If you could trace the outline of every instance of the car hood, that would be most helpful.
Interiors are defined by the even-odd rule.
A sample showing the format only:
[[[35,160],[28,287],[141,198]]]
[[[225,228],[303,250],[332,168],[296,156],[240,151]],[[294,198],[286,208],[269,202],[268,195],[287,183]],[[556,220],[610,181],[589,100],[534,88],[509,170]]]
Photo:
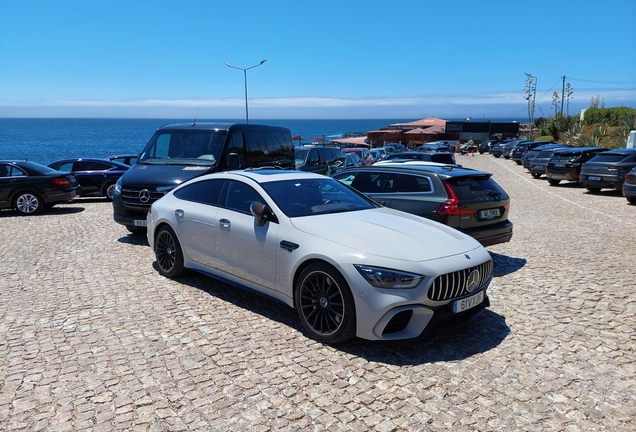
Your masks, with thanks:
[[[164,186],[176,186],[195,177],[206,174],[211,170],[210,166],[169,165],[154,165],[138,163],[127,170],[121,178],[122,187],[133,187],[137,186],[146,188]]]
[[[292,218],[291,222],[298,229],[309,234],[373,255],[408,261],[424,261],[461,254],[482,247],[476,240],[448,226],[410,214],[386,208],[377,208],[371,210],[357,211]]]

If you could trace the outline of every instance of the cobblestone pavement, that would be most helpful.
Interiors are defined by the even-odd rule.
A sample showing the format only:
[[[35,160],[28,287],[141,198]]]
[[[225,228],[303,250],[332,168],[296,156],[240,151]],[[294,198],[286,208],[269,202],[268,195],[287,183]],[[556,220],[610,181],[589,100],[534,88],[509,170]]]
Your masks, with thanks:
[[[154,257],[144,238],[135,237],[113,222],[110,202],[82,199],[39,216],[23,217],[0,211],[0,430],[10,431],[85,431],[330,430],[377,431],[426,430],[633,431],[636,427],[636,265],[636,208],[614,192],[592,195],[573,185],[549,186],[544,179],[534,179],[516,163],[487,155],[457,156],[466,166],[489,170],[512,197],[510,217],[516,225],[512,242],[488,248],[494,257],[496,277],[490,289],[492,307],[468,326],[418,342],[388,343],[357,341],[338,347],[325,346],[306,337],[292,309],[194,274],[174,281],[161,277],[153,266]]]

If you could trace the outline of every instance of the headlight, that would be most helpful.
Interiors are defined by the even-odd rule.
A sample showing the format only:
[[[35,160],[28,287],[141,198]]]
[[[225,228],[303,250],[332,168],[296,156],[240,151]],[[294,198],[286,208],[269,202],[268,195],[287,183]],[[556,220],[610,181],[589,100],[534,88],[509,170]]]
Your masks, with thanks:
[[[424,276],[420,275],[396,270],[378,267],[374,267],[362,265],[353,265],[366,281],[374,287],[388,289],[407,289],[416,287],[420,283]]]
[[[121,178],[121,176],[117,181],[115,185],[115,191],[118,193],[120,193],[122,189]]]

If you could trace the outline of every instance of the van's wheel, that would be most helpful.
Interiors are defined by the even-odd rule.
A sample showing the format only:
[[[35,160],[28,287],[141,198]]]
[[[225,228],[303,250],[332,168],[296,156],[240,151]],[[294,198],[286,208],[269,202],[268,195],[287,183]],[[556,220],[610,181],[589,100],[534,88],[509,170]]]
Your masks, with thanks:
[[[21,214],[26,215],[34,214],[39,213],[43,209],[44,205],[43,199],[38,195],[34,193],[30,192],[22,192],[17,195],[15,199],[14,206]]]
[[[324,343],[335,344],[344,342],[354,337],[356,332],[356,317],[355,306],[352,294],[348,285],[340,273],[331,266],[321,263],[308,265],[300,275],[295,286],[295,304],[301,323],[314,339]]]
[[[155,237],[154,249],[157,263],[159,268],[159,273],[166,277],[173,278],[181,275],[185,273],[182,249],[174,232],[169,226],[163,226],[158,231]]]
[[[103,194],[109,201],[113,201],[113,196],[116,185],[114,181],[105,185],[103,190]]]

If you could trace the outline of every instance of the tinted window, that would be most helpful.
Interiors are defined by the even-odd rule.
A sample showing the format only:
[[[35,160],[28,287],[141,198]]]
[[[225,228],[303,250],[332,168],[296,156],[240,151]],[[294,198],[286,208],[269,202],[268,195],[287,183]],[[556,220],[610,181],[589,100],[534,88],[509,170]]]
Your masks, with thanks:
[[[197,202],[209,205],[218,206],[221,193],[225,180],[216,179],[214,180],[208,180],[196,182],[181,188],[174,192],[174,195],[181,199]]]
[[[265,202],[255,189],[254,190],[251,186],[241,182],[232,180],[230,181],[226,190],[225,199],[221,204],[225,207],[232,210],[238,211],[242,213],[251,214],[250,207],[253,202],[256,201],[263,203]]]
[[[75,163],[75,171],[103,171],[108,170],[112,168],[111,166],[100,162],[81,161]]]
[[[506,196],[502,188],[493,180],[486,176],[475,176],[469,177],[451,178],[447,180],[457,197],[461,201],[468,201],[477,199],[488,196],[499,196],[503,198]]]
[[[65,163],[61,163],[52,165],[52,169],[53,168],[60,171],[68,172],[72,172],[73,170],[73,162],[69,162]]]
[[[389,172],[377,172],[363,171],[358,174],[356,180],[352,185],[353,187],[361,192],[366,193],[394,192],[396,184],[396,175]]]
[[[594,157],[590,162],[609,163],[613,163],[623,161],[624,159],[627,161],[631,159],[629,155],[619,154],[606,153],[604,154],[600,154]]]
[[[429,179],[425,177],[405,174],[400,174],[398,184],[398,192],[403,192],[407,193],[412,192],[430,192],[432,189]]]
[[[263,187],[281,210],[289,217],[306,216],[328,213],[352,211],[375,208],[374,204],[339,182],[329,178],[318,180],[311,179],[303,180],[289,180],[274,182],[269,182],[262,184]]]
[[[169,164],[182,163],[190,165],[214,165],[219,158],[223,147],[223,143],[226,135],[226,131],[188,130],[179,130],[177,131],[158,131],[153,137],[139,159],[139,161],[150,163],[165,163]]]

